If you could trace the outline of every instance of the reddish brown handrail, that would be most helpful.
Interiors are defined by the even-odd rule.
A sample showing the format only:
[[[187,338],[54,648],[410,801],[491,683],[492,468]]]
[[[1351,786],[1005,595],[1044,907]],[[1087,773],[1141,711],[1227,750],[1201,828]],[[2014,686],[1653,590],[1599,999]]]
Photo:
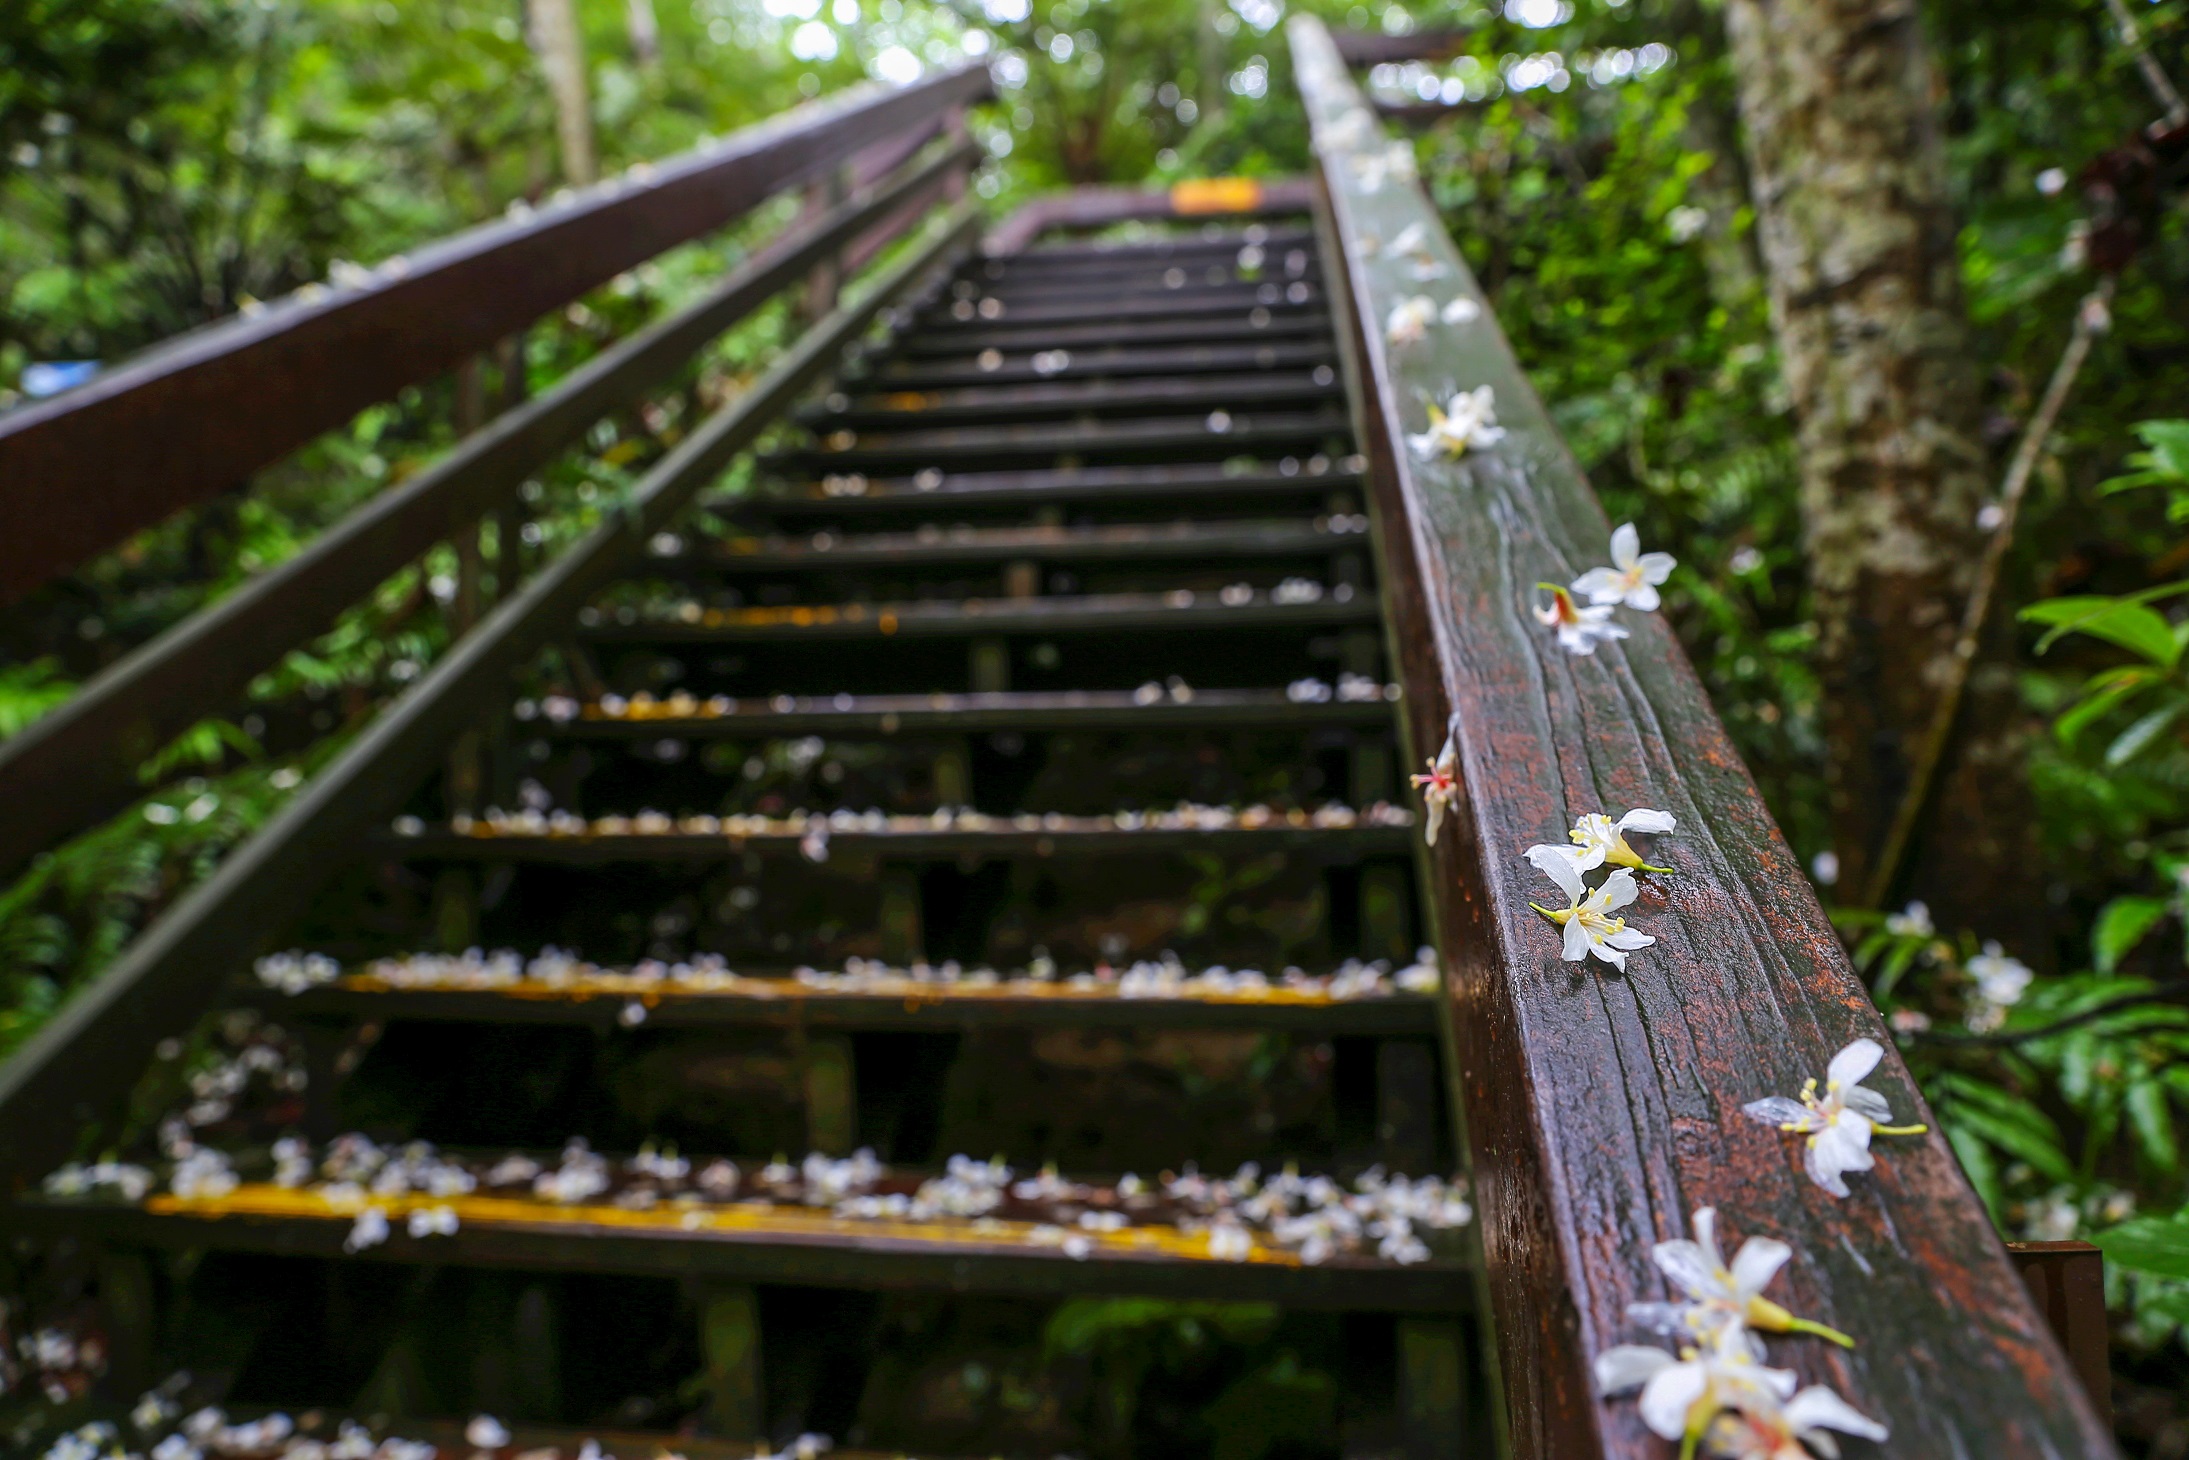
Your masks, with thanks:
[[[896,91],[866,86],[803,107],[677,158],[641,167],[524,216],[489,223],[385,263],[355,286],[301,291],[255,317],[224,321],[187,334],[114,368],[59,398],[0,415],[0,600],[10,602],[140,529],[235,485],[399,388],[446,369],[626,269],[724,224],[780,190],[877,143],[932,133],[947,112],[988,95],[986,68],[968,65]]]
[[[1769,1357],[1891,1425],[1893,1457],[2111,1456],[2111,1439],[2017,1275],[1677,643],[1659,615],[1620,610],[1631,637],[1576,656],[1533,616],[1540,580],[1564,583],[1605,560],[1610,527],[1414,177],[1412,148],[1385,135],[1320,21],[1292,19],[1291,43],[1326,191],[1327,281],[1350,311],[1349,333],[1410,735],[1419,760],[1451,737],[1460,798],[1427,866],[1481,1212],[1486,1281],[1512,1448],[1521,1457],[1669,1457],[1677,1447],[1647,1432],[1632,1400],[1597,1396],[1590,1365],[1612,1345],[1653,1341],[1629,1323],[1628,1304],[1668,1298],[1650,1247],[1688,1234],[1693,1211],[1713,1205],[1730,1236],[1775,1236],[1795,1251],[1770,1296],[1857,1339],[1852,1351],[1815,1339],[1774,1339]],[[1559,932],[1529,902],[1566,899],[1523,856],[1530,844],[1562,841],[1577,815],[1639,807],[1673,812],[1679,828],[1648,848],[1673,874],[1647,876],[1627,919],[1655,939],[1621,971],[1561,961]],[[1928,1136],[1878,1137],[1879,1163],[1839,1200],[1804,1174],[1802,1139],[1744,1117],[1747,1102],[1796,1094],[1849,1042],[1867,1036],[1888,1050],[1870,1085]],[[1414,449],[1432,403],[1487,385],[1505,436],[1453,457]]]

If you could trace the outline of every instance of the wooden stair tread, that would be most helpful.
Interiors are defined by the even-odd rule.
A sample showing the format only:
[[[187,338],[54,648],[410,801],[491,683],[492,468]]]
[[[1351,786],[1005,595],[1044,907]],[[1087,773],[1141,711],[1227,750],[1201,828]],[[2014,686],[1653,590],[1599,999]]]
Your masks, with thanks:
[[[976,422],[1093,413],[1163,410],[1174,413],[1246,406],[1318,404],[1343,398],[1333,368],[1326,365],[1303,371],[1259,371],[1245,376],[1199,373],[1181,376],[1145,375],[1119,383],[1086,376],[983,385],[974,383],[946,390],[864,392],[840,404],[832,402],[798,413],[796,419],[814,431],[848,430],[884,432],[947,422]]]
[[[1022,506],[1053,502],[1116,501],[1205,495],[1246,499],[1278,493],[1323,494],[1362,487],[1364,468],[1336,461],[1310,459],[1266,462],[1242,470],[1215,463],[1202,463],[948,472],[938,468],[903,477],[862,476],[849,480],[818,477],[793,488],[709,499],[711,509],[732,514],[842,514],[924,507],[954,511],[967,506]]]
[[[1083,377],[1122,378],[1166,374],[1184,378],[1216,373],[1307,368],[1336,361],[1328,342],[1290,340],[1232,345],[1184,345],[1144,348],[1114,346],[1065,352],[1061,362],[1049,351],[1012,351],[985,365],[978,361],[954,366],[934,361],[877,363],[865,372],[846,376],[843,385],[863,391],[948,388],[1023,382],[1051,382]],[[1034,356],[1046,357],[1039,365]]]
[[[1010,526],[843,535],[829,533],[758,536],[711,540],[682,551],[656,556],[657,564],[725,573],[831,568],[1004,562],[1022,558],[1056,562],[1163,556],[1213,557],[1314,555],[1366,547],[1366,518],[1325,516],[1310,520],[1296,519],[1046,526]]]
[[[1225,604],[1216,592],[1186,590],[1044,597],[804,605],[786,607],[708,608],[689,600],[626,624],[602,611],[581,619],[581,636],[598,642],[725,643],[1003,633],[1109,632],[1118,630],[1307,627],[1368,623],[1378,619],[1375,595],[1340,585],[1311,601],[1273,602],[1269,590],[1256,589],[1246,601]]]

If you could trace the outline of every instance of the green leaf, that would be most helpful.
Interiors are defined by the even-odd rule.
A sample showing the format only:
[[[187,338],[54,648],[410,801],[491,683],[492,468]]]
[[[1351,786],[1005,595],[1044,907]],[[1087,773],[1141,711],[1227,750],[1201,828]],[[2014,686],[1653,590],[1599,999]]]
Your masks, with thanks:
[[[2125,1104],[2130,1121],[2147,1158],[2162,1170],[2170,1172],[2179,1167],[2179,1149],[2165,1087],[2157,1080],[2146,1077],[2134,1081],[2127,1087]]]
[[[1954,1124],[1948,1124],[1944,1132],[1965,1173],[1996,1224],[2000,1221],[2004,1206],[2004,1187],[1991,1148],[1971,1130]]]
[[[2111,1262],[2123,1268],[2172,1278],[2189,1279],[2189,1222],[2174,1218],[2137,1218],[2098,1234],[2093,1239]]]
[[[2117,769],[2145,749],[2180,717],[2189,704],[2177,700],[2148,712],[2136,720],[2114,740],[2105,753],[2106,767]]]
[[[2165,681],[2159,672],[2147,666],[2133,665],[2109,670],[2095,676],[2084,685],[2077,703],[2059,716],[2054,725],[2055,736],[2062,745],[2071,745],[2090,723],[2143,690]]]
[[[2056,1181],[2070,1181],[2073,1169],[2054,1121],[2025,1097],[1964,1075],[1950,1073],[1939,1078],[1937,1089],[1944,1102],[1940,1114],[1949,1129],[1963,1128]]]
[[[2112,643],[2164,668],[2173,668],[2181,656],[2181,647],[2167,618],[2135,599],[2094,596],[2073,596],[2042,601],[2024,608],[2019,616],[2026,621],[2050,625],[2053,629],[2039,640],[2036,651],[2042,653],[2063,634],[2078,632]]]
[[[2100,971],[2111,973],[2117,969],[2121,958],[2141,942],[2170,913],[2171,905],[2164,899],[2130,896],[2113,899],[2101,910],[2092,931],[2093,957]]]

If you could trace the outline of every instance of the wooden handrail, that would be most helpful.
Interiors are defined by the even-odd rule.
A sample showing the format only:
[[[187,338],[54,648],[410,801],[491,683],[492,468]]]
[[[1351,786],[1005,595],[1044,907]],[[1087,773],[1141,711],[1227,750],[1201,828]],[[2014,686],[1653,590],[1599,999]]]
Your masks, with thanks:
[[[432,468],[366,502],[285,563],[260,575],[115,663],[49,714],[0,746],[0,879],[12,874],[33,854],[119,810],[141,793],[135,769],[161,745],[206,715],[219,713],[239,699],[250,680],[451,531],[514,499],[522,479],[570,445],[600,416],[671,376],[701,349],[823,258],[879,223],[905,226],[979,155],[975,143],[946,144],[932,158],[765,244],[698,301],[619,342],[540,395],[463,441]]]
[[[1326,194],[1326,277],[1350,347],[1407,726],[1417,762],[1452,737],[1460,798],[1426,866],[1476,1183],[1494,1340],[1512,1449],[1522,1457],[1668,1457],[1676,1448],[1645,1430],[1632,1399],[1599,1399],[1590,1364],[1613,1345],[1655,1341],[1628,1323],[1628,1304],[1670,1297],[1649,1255],[1655,1242],[1688,1235],[1693,1211],[1714,1205],[1728,1234],[1782,1239],[1795,1253],[1770,1296],[1857,1339],[1851,1351],[1814,1339],[1772,1339],[1769,1361],[1824,1383],[1892,1428],[1891,1456],[2113,1456],[2114,1444],[2028,1294],[1663,617],[1620,610],[1633,637],[1573,656],[1533,616],[1539,579],[1563,583],[1607,559],[1608,522],[1412,173],[1412,148],[1382,131],[1321,22],[1295,15],[1290,38]],[[1523,858],[1531,844],[1562,841],[1577,816],[1640,807],[1674,813],[1679,827],[1649,846],[1672,876],[1648,875],[1628,922],[1655,939],[1624,970],[1561,962],[1559,931],[1529,906],[1557,890]],[[1878,1165],[1837,1200],[1803,1174],[1801,1140],[1743,1116],[1745,1103],[1798,1093],[1848,1043],[1866,1036],[1888,1051],[1870,1081],[1901,1120],[1931,1125],[1925,1136],[1877,1138]],[[1428,403],[1489,385],[1504,439],[1426,460],[1406,438],[1425,429]],[[1421,294],[1437,309],[1421,339],[1391,344],[1392,309]],[[1473,321],[1437,322],[1455,297],[1481,310]],[[1421,250],[1389,247],[1414,230]]]
[[[1426,61],[1447,59],[1464,49],[1469,32],[1455,29],[1435,29],[1393,34],[1345,29],[1331,34],[1341,58],[1350,66],[1362,67],[1419,60]]]
[[[357,286],[302,290],[257,315],[219,322],[171,340],[60,397],[0,415],[0,569],[0,605],[12,601],[146,526],[225,490],[402,387],[447,369],[618,273],[733,220],[786,186],[991,94],[986,67],[967,65],[898,90],[865,85],[792,111],[676,158],[638,168],[524,216],[488,223],[381,265]]]
[[[705,420],[635,484],[628,499],[603,523],[505,598],[201,884],[187,893],[0,1068],[0,1194],[21,1189],[85,1144],[113,1136],[112,1117],[161,1040],[184,1034],[274,927],[325,877],[356,855],[368,829],[387,820],[516,670],[566,626],[592,593],[640,558],[650,540],[891,305],[923,285],[939,287],[938,273],[969,252],[979,223],[974,206],[965,202],[941,218],[927,241],[802,336],[749,390]]]

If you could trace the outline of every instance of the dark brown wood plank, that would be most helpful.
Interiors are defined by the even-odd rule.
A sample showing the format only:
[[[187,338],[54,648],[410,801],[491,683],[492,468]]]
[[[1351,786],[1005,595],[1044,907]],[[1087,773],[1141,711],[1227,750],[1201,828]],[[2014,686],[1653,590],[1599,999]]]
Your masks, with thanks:
[[[965,388],[916,396],[900,390],[829,402],[798,414],[799,421],[815,431],[888,432],[914,428],[1090,415],[1143,414],[1154,410],[1175,413],[1317,407],[1342,399],[1333,368],[1325,364],[1319,371],[1274,372],[1234,375],[1144,378],[1118,383],[1077,379]]]
[[[988,830],[832,830],[826,836],[827,853],[904,860],[1141,856],[1199,852],[1239,855],[1291,849],[1318,860],[1349,861],[1364,855],[1404,854],[1417,835],[1407,826],[1320,827],[1280,825],[1258,828],[1167,829],[1019,828],[1004,825]],[[776,829],[755,834],[475,835],[431,827],[415,835],[387,834],[372,836],[367,854],[418,861],[475,861],[567,865],[600,865],[625,862],[710,863],[740,858],[748,852],[785,857],[810,856],[806,832]]]
[[[528,703],[528,732],[575,739],[768,738],[1016,731],[1201,728],[1271,725],[1305,729],[1316,725],[1388,725],[1391,707],[1379,701],[1293,702],[1280,690],[1204,689],[1185,702],[1164,696],[1146,703],[1133,691],[1030,691],[921,695],[872,695],[733,700],[721,713],[674,714],[652,707],[643,712],[610,717],[591,705],[566,722],[549,721]]]
[[[1237,315],[1175,321],[1144,321],[1126,324],[1099,322],[1067,326],[1006,327],[1007,322],[945,333],[925,331],[909,335],[897,343],[898,352],[905,357],[959,356],[974,357],[987,348],[1006,352],[1116,346],[1123,347],[1201,343],[1220,345],[1307,338],[1327,338],[1331,327],[1328,315],[1318,311],[1294,311],[1257,305]]]
[[[691,623],[669,619],[622,624],[604,616],[581,632],[586,640],[608,643],[726,643],[791,642],[1022,633],[1094,633],[1332,626],[1376,622],[1378,604],[1365,592],[1348,596],[1335,591],[1312,603],[1275,603],[1260,591],[1252,602],[1236,606],[1223,604],[1214,593],[1128,593],[1038,598],[829,605],[804,608],[699,610]]]
[[[846,377],[846,384],[864,390],[922,390],[1106,377],[1171,375],[1183,378],[1206,373],[1308,369],[1334,361],[1333,347],[1325,340],[1221,345],[1189,345],[1143,349],[1113,347],[1065,352],[1062,362],[1048,352],[1015,352],[985,368],[979,361],[955,364],[937,361],[889,362],[870,372]],[[1036,366],[1035,354],[1044,356],[1044,364]]]
[[[938,466],[950,471],[986,462],[1161,453],[1229,456],[1314,447],[1350,437],[1350,419],[1336,411],[1267,410],[1249,413],[1211,412],[1204,418],[1113,418],[1084,423],[1040,423],[1021,426],[969,427],[887,433],[855,433],[853,443],[787,451],[764,458],[765,469],[782,473],[878,473]]]
[[[1358,241],[1420,224],[1447,272],[1434,298],[1480,297],[1428,200],[1408,178],[1357,160],[1388,145],[1321,23],[1295,15],[1290,36],[1330,201],[1332,235],[1350,293],[1390,610],[1417,758],[1453,732],[1465,796],[1429,870],[1468,1121],[1509,1432],[1521,1457],[1664,1457],[1630,1399],[1598,1400],[1588,1371],[1595,1354],[1641,1336],[1625,1320],[1628,1303],[1667,1296],[1649,1257],[1653,1242],[1687,1234],[1693,1210],[1715,1205],[1723,1232],[1781,1238],[1796,1254],[1772,1295],[1798,1313],[1854,1334],[1859,1347],[1775,1340],[1770,1357],[1890,1425],[1897,1458],[2109,1456],[2116,1452],[1941,1136],[1878,1139],[1878,1166],[1837,1201],[1803,1175],[1799,1142],[1742,1115],[1747,1101],[1797,1093],[1849,1041],[1868,1036],[1888,1051],[1871,1084],[1904,1122],[1932,1119],[1883,1024],[1663,618],[1622,612],[1633,638],[1571,657],[1529,612],[1537,580],[1565,581],[1604,559],[1610,526],[1491,317],[1441,328],[1400,353],[1386,347],[1382,323],[1399,298],[1425,292],[1407,260],[1368,255]],[[1527,905],[1549,885],[1522,857],[1529,844],[1559,840],[1578,814],[1641,806],[1673,812],[1680,828],[1652,844],[1674,875],[1649,878],[1628,920],[1657,940],[1619,972],[1560,962],[1557,932]],[[1405,438],[1424,427],[1427,395],[1490,384],[1507,438],[1457,459],[1419,460]]]
[[[186,894],[0,1067],[0,1195],[50,1172],[82,1142],[112,1138],[108,1122],[162,1039],[183,1036],[211,1003],[223,981],[312,886],[356,855],[361,830],[385,821],[491,698],[507,692],[508,680],[615,572],[622,568],[867,329],[882,309],[911,292],[972,246],[978,215],[967,203],[955,209],[857,302],[843,306],[799,339],[744,395],[709,418],[638,481],[618,511],[497,606],[201,884]]]
[[[1047,503],[1098,500],[1106,502],[1165,497],[1224,497],[1259,501],[1280,493],[1324,495],[1355,490],[1363,484],[1362,474],[1343,465],[1309,460],[1286,472],[1282,463],[1241,471],[1213,463],[1004,471],[938,472],[931,479],[889,478],[870,480],[857,494],[833,494],[818,480],[806,484],[801,492],[774,492],[712,499],[710,508],[740,516],[798,517],[901,513],[909,507],[955,510],[971,506],[1024,507]]]
[[[1457,54],[1465,48],[1470,32],[1457,29],[1430,29],[1391,34],[1360,30],[1339,30],[1330,32],[1339,54],[1349,66],[1362,67],[1418,60],[1441,60]]]
[[[128,805],[143,793],[136,769],[175,734],[240,700],[249,681],[458,526],[513,498],[523,478],[574,442],[602,414],[676,372],[703,346],[805,273],[813,261],[907,201],[927,198],[974,155],[965,145],[944,149],[928,162],[769,242],[696,303],[632,335],[461,443],[435,465],[363,505],[295,555],[131,653],[0,747],[0,802],[11,810],[0,822],[0,879],[36,853]]]
[[[1336,529],[1327,517],[1314,520],[1095,525],[1080,527],[997,527],[940,532],[889,532],[840,537],[827,533],[718,540],[693,549],[652,559],[665,572],[733,577],[877,567],[908,570],[1027,561],[1039,563],[1091,563],[1315,558],[1365,547],[1365,533]]]
[[[583,1208],[494,1221],[468,1214],[454,1235],[411,1239],[399,1224],[387,1240],[358,1255],[362,1260],[717,1278],[804,1286],[960,1292],[1051,1298],[1085,1294],[1134,1294],[1190,1301],[1274,1303],[1293,1308],[1405,1312],[1463,1312],[1470,1306],[1471,1284],[1466,1267],[1444,1260],[1408,1266],[1368,1259],[1333,1259],[1316,1267],[1276,1261],[1236,1262],[1099,1245],[1085,1258],[1070,1257],[1058,1246],[973,1236],[968,1223],[951,1239],[897,1235],[890,1225],[787,1215],[775,1230],[685,1229],[674,1215],[650,1222],[643,1214]],[[349,1219],[165,1213],[112,1203],[26,1197],[11,1214],[11,1224],[34,1235],[92,1236],[116,1244],[237,1251],[343,1260]]]
[[[77,391],[0,416],[0,517],[16,526],[0,538],[0,603],[9,602],[143,527],[236,484],[367,406],[474,353],[619,272],[730,221],[789,182],[894,134],[938,122],[943,111],[989,94],[987,68],[971,64],[898,90],[866,85],[745,130],[719,144],[638,169],[530,215],[482,225],[374,270],[369,283],[280,300],[260,316],[225,321],[190,333],[104,373]]]
[[[1312,198],[1311,185],[1303,178],[1258,180],[1249,188],[1237,188],[1227,207],[1209,207],[1209,191],[1084,187],[1028,203],[992,230],[985,248],[991,255],[1057,259],[1070,258],[1116,246],[1059,244],[1027,249],[1033,239],[1049,231],[1094,229],[1129,220],[1202,216],[1287,216],[1308,212]],[[1155,250],[1142,246],[1134,251],[1151,252]]]
[[[1035,325],[1069,327],[1096,321],[1168,320],[1241,315],[1259,305],[1272,310],[1306,310],[1322,301],[1321,287],[1302,280],[1265,280],[1239,290],[1154,292],[1142,295],[1119,292],[1106,299],[1096,295],[1016,302],[999,295],[939,302],[923,313],[917,325],[924,334],[944,339],[957,331],[978,332],[1000,328],[1028,328]]]

